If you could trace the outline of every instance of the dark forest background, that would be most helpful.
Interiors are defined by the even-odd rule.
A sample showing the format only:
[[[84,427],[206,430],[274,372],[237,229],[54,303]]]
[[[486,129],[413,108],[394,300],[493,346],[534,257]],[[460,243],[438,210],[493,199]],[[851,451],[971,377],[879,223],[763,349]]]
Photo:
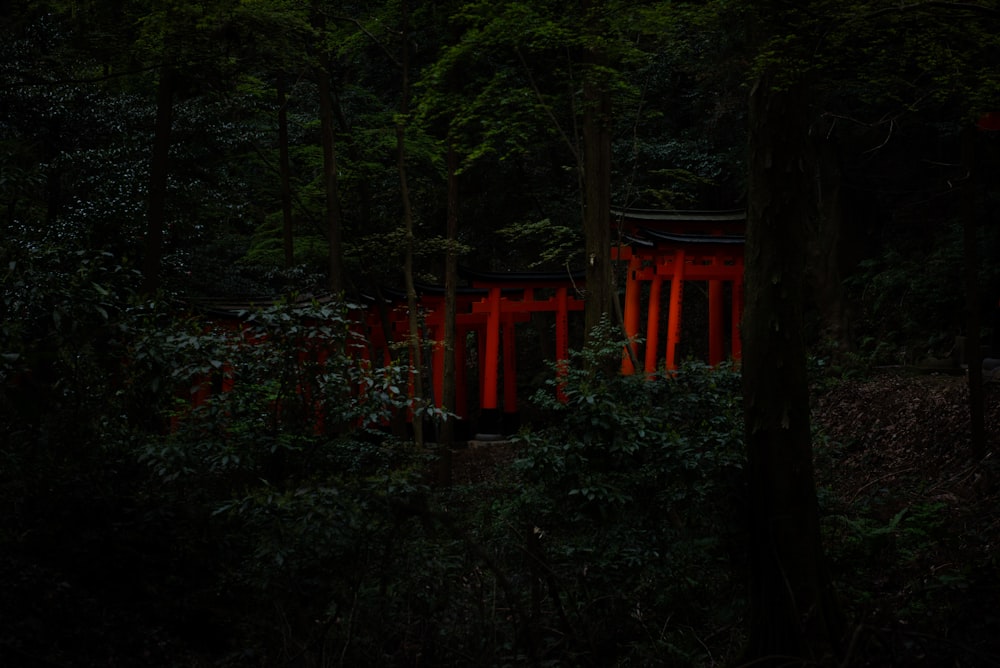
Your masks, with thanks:
[[[408,409],[441,418],[408,396],[405,348],[384,366],[360,363],[351,324],[354,305],[418,283],[446,284],[454,263],[491,271],[580,271],[612,208],[750,209],[750,226],[771,214],[753,194],[772,161],[791,155],[794,177],[776,181],[775,200],[801,198],[795,229],[810,388],[817,397],[888,367],[960,373],[968,359],[999,357],[1000,251],[1000,10],[994,2],[658,2],[597,0],[527,2],[263,0],[10,0],[0,3],[0,581],[0,663],[15,666],[354,666],[782,664],[786,657],[754,653],[749,570],[744,398],[739,365],[710,370],[699,364],[703,313],[685,315],[685,368],[655,382],[605,372],[621,359],[622,331],[606,301],[599,329],[577,334],[562,404],[541,348],[551,325],[534,321],[518,343],[533,366],[522,377],[532,422],[484,474],[445,475],[452,452],[400,427]],[[825,546],[846,622],[835,643],[788,659],[799,665],[990,665],[997,657],[995,611],[986,605],[955,614],[968,591],[999,592],[996,556],[985,550],[968,566],[904,581],[911,605],[895,612],[878,608],[879,574],[923,560],[946,515],[936,501],[891,508],[863,495],[838,503],[821,483],[817,496]],[[260,346],[241,346],[205,313],[221,303],[259,305],[246,326]],[[992,439],[964,426],[954,442],[966,460],[987,468]],[[817,473],[857,444],[816,429]],[[235,388],[193,406],[190,397],[236,367]],[[328,341],[325,361],[303,353],[303,340]],[[791,92],[787,123],[775,125],[778,99]],[[913,633],[879,635],[890,618]],[[790,247],[760,233],[761,248]],[[329,429],[316,430],[317,405]]]

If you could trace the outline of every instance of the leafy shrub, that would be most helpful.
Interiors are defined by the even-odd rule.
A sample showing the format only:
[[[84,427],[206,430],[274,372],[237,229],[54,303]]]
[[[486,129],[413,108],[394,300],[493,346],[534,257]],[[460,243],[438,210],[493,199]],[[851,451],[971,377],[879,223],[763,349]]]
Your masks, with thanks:
[[[652,378],[602,371],[620,362],[624,343],[613,338],[607,328],[595,332],[591,344],[564,373],[551,381],[552,389],[534,398],[549,412],[554,426],[520,435],[522,456],[516,465],[527,483],[523,493],[502,510],[508,523],[533,528],[555,579],[551,589],[566,588],[564,614],[587,632],[576,636],[577,648],[596,662],[625,660],[693,662],[702,649],[686,629],[728,624],[738,612],[739,586],[733,579],[735,509],[742,483],[743,456],[738,374],[726,367],[713,369],[694,363]]]
[[[378,665],[400,649],[369,629],[397,616],[383,598],[387,590],[411,590],[413,570],[396,562],[411,558],[420,540],[420,509],[426,505],[425,454],[387,434],[383,427],[395,412],[412,409],[405,395],[406,367],[372,367],[361,353],[364,342],[353,333],[349,308],[337,304],[304,306],[284,305],[247,314],[236,327],[216,327],[207,331],[169,332],[143,346],[152,356],[173,361],[169,380],[183,391],[170,415],[174,426],[169,432],[148,441],[139,457],[159,478],[157,495],[179,507],[188,507],[216,538],[216,546],[199,544],[195,536],[185,537],[189,548],[215,560],[220,568],[201,596],[222,596],[228,628],[245,645],[240,649],[277,666],[335,647],[355,665]]]
[[[928,356],[945,357],[951,351],[955,335],[964,331],[964,311],[965,307],[963,233],[962,225],[952,224],[942,228],[920,247],[898,243],[885,249],[881,255],[861,262],[857,274],[848,281],[848,291],[859,307],[857,329],[859,333],[860,353],[877,364],[915,362]],[[998,282],[997,268],[984,262],[979,277],[985,295],[996,293]],[[985,229],[980,238],[980,257],[991,257],[997,243],[995,231]]]

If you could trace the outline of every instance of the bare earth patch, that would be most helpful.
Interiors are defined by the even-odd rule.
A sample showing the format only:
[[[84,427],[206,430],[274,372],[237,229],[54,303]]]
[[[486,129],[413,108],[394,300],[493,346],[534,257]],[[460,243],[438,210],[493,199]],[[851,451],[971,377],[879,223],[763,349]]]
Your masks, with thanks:
[[[851,620],[856,626],[855,665],[942,666],[1000,666],[1000,659],[1000,487],[995,455],[975,462],[971,455],[966,376],[918,375],[886,371],[863,380],[846,381],[814,398],[813,422],[819,434],[816,445],[816,474],[827,519],[832,566],[838,589],[848,597]],[[1000,438],[1000,384],[985,385],[987,452],[995,452]]]

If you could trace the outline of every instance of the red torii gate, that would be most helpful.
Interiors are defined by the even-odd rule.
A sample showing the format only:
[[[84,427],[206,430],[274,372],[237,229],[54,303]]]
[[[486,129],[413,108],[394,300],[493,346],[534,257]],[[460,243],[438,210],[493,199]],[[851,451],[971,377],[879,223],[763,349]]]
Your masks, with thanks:
[[[487,317],[480,357],[481,407],[480,431],[487,434],[500,433],[504,423],[516,423],[517,404],[515,316],[526,319],[534,312],[551,312],[555,314],[556,347],[555,356],[557,364],[567,363],[569,356],[569,311],[583,311],[583,299],[578,295],[577,288],[583,281],[582,274],[528,272],[524,273],[490,273],[464,269],[459,272],[476,289],[486,290],[486,296],[472,304],[472,313],[485,313]],[[499,404],[499,386],[502,377],[503,383],[503,416]],[[503,346],[503,375],[499,369],[501,342]]]
[[[641,336],[643,283],[648,283],[644,354],[641,365],[647,375],[656,372],[660,356],[661,290],[665,281],[670,287],[665,354],[666,369],[676,369],[681,330],[684,280],[708,282],[708,364],[715,365],[725,360],[725,283],[731,286],[730,357],[741,358],[739,325],[743,308],[743,289],[745,212],[741,211],[672,211],[629,209],[611,212],[622,242],[612,249],[612,259],[628,263],[623,317],[625,333],[631,341]],[[517,401],[515,324],[527,321],[532,312],[553,312],[556,319],[556,363],[569,361],[569,312],[583,310],[583,274],[524,272],[481,272],[463,268],[460,273],[470,286],[460,289],[457,296],[455,354],[459,361],[466,359],[465,335],[471,331],[477,335],[479,358],[479,433],[502,434],[504,424],[516,423]],[[443,409],[444,354],[444,290],[439,286],[420,285],[418,289],[428,340],[433,346],[431,381],[435,404]],[[456,406],[447,408],[463,418],[469,417],[465,396],[465,364],[456,364]],[[623,356],[622,373],[635,374],[639,346],[633,343]],[[396,334],[402,335],[406,327],[404,318],[397,319]]]
[[[738,360],[741,355],[739,325],[743,308],[744,235],[745,213],[741,211],[662,211],[638,209],[612,211],[617,220],[623,243],[612,249],[613,259],[628,262],[623,320],[626,334],[632,343],[623,355],[622,373],[635,374],[639,347],[634,341],[640,334],[642,283],[649,283],[643,366],[645,372],[650,375],[658,369],[661,288],[664,281],[669,281],[670,290],[665,357],[666,369],[671,370],[677,368],[677,348],[680,341],[684,280],[708,281],[709,365],[716,365],[724,361],[724,283],[731,283],[731,357]]]
[[[454,353],[458,362],[455,366],[456,406],[443,406],[444,366],[445,355],[444,332],[445,292],[443,286],[423,284],[416,285],[424,332],[422,339],[432,347],[430,381],[434,405],[452,412],[464,419],[470,417],[465,390],[466,384],[466,334],[474,333],[477,338],[480,418],[477,430],[483,434],[498,435],[504,431],[504,426],[517,424],[518,404],[516,370],[516,324],[526,322],[534,312],[551,312],[555,314],[555,360],[562,363],[569,359],[569,312],[583,310],[583,300],[576,290],[583,282],[583,274],[525,272],[482,272],[462,268],[460,273],[470,286],[457,289],[455,324]],[[370,341],[375,349],[386,348],[391,340],[402,341],[409,335],[404,294],[389,290],[394,306],[388,306],[389,336],[385,336],[384,327],[376,314],[370,313],[367,318]]]
[[[741,355],[739,325],[743,307],[743,259],[745,215],[742,211],[663,211],[628,209],[612,211],[613,224],[619,233],[620,243],[612,249],[612,259],[627,263],[623,325],[628,338],[633,341],[641,335],[644,283],[648,283],[644,354],[641,364],[646,374],[656,373],[660,357],[661,292],[664,281],[670,285],[665,354],[666,369],[676,369],[685,279],[708,282],[709,363],[715,365],[725,360],[725,283],[731,283],[731,358],[738,359]],[[479,433],[503,434],[505,424],[516,424],[517,403],[515,324],[527,321],[535,311],[555,314],[556,360],[559,365],[569,360],[569,312],[583,310],[583,274],[524,272],[517,273],[481,272],[465,269],[460,273],[470,286],[459,289],[456,298],[456,406],[443,407],[444,363],[444,289],[438,286],[418,285],[426,342],[433,345],[430,380],[435,404],[467,419],[469,415],[466,393],[466,335],[476,333],[479,353]],[[389,346],[409,336],[404,296],[394,293],[383,305],[382,316],[374,305],[356,322],[357,331],[366,335],[370,348],[363,356],[390,358]],[[632,343],[623,356],[622,373],[633,374],[640,362],[638,344]]]

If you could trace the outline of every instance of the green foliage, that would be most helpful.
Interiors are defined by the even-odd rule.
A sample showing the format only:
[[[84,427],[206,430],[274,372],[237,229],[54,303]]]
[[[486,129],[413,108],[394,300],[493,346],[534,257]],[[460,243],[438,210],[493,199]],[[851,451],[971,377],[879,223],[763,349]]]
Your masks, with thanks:
[[[283,231],[280,211],[268,215],[263,223],[257,227],[250,240],[250,247],[241,261],[249,265],[275,267],[284,266]],[[320,234],[300,234],[294,237],[294,260],[295,264],[321,268],[328,259],[328,243]]]
[[[122,355],[131,333],[130,304],[137,276],[109,253],[56,248],[20,248],[10,245],[1,250],[0,300],[0,382],[4,387],[1,434],[5,443],[14,447],[30,445],[36,438],[50,438],[58,444],[71,432],[84,439],[100,432],[107,408],[101,404],[112,394]],[[46,434],[52,428],[59,433]]]
[[[259,636],[246,650],[268,656],[278,665],[291,659],[277,649],[303,643],[300,652],[319,652],[312,642],[335,646],[364,665],[380,665],[378,643],[395,641],[357,631],[372,627],[388,613],[381,597],[389,573],[410,572],[396,561],[413,557],[409,540],[412,511],[426,495],[422,472],[426,455],[382,432],[395,413],[410,407],[405,394],[405,367],[373,367],[362,359],[363,342],[353,334],[350,308],[340,305],[286,305],[250,312],[232,328],[151,334],[140,348],[148,353],[139,360],[156,369],[158,360],[171,360],[169,382],[180,389],[169,432],[146,440],[137,457],[158,479],[156,493],[162,502],[193,508],[200,521],[211,527],[221,547],[213,549],[190,542],[187,549],[210,550],[203,558],[219,559],[219,578],[210,587],[230,586],[246,607],[229,628]],[[392,580],[392,588],[410,587],[409,579]]]
[[[594,635],[589,641],[616,647],[604,660],[648,662],[653,659],[694,662],[700,650],[685,628],[730,623],[739,612],[739,588],[732,569],[737,501],[742,487],[742,433],[738,375],[730,369],[688,365],[672,373],[648,378],[599,371],[620,363],[624,344],[606,328],[596,331],[589,348],[575,356],[576,363],[552,381],[548,392],[540,392],[535,400],[550,413],[552,427],[521,434],[522,455],[516,465],[525,481],[524,493],[502,510],[509,523],[538,528],[550,567],[566,588],[567,616],[577,616]]]
[[[856,275],[849,280],[848,287],[853,297],[860,306],[859,329],[864,332],[860,354],[878,364],[908,362],[918,362],[928,356],[945,357],[950,353],[956,335],[964,332],[963,232],[959,224],[945,226],[924,243],[905,241],[897,246],[889,246],[879,257],[863,260]],[[980,273],[980,280],[985,292],[994,291],[1000,282],[997,266],[987,262]],[[985,230],[980,239],[980,255],[987,258],[995,246],[995,230]]]
[[[497,231],[499,236],[511,242],[527,242],[534,243],[536,250],[536,259],[528,265],[533,268],[548,266],[564,268],[578,265],[582,255],[583,244],[578,231],[562,225],[555,224],[549,219],[511,224]]]
[[[886,578],[900,579],[895,588],[905,592],[893,614],[905,618],[920,619],[943,614],[943,610],[934,608],[954,596],[961,597],[970,584],[971,576],[960,564],[937,571],[940,567],[935,557],[935,546],[947,521],[947,506],[940,502],[923,502],[904,507],[884,520],[884,510],[876,498],[872,506],[863,501],[850,508],[851,515],[833,513],[824,518],[824,532],[827,538],[838,591],[857,610],[864,611],[880,605],[879,601],[873,599],[869,587],[884,587]],[[903,580],[914,572],[922,576],[911,581]]]
[[[191,406],[183,399],[180,411],[173,415],[178,427],[147,453],[148,460],[160,473],[175,477],[195,472],[208,476],[240,470],[249,471],[275,485],[287,478],[304,475],[327,456],[326,450],[309,445],[324,431],[366,430],[388,421],[393,410],[405,407],[403,367],[373,367],[359,357],[365,344],[354,332],[347,308],[316,304],[312,306],[285,305],[249,313],[233,332],[222,328],[208,333],[171,333],[164,342],[173,361],[172,383],[196,396],[203,392],[212,392],[202,403]],[[267,476],[264,468],[273,457],[300,453],[295,474],[282,468]]]

